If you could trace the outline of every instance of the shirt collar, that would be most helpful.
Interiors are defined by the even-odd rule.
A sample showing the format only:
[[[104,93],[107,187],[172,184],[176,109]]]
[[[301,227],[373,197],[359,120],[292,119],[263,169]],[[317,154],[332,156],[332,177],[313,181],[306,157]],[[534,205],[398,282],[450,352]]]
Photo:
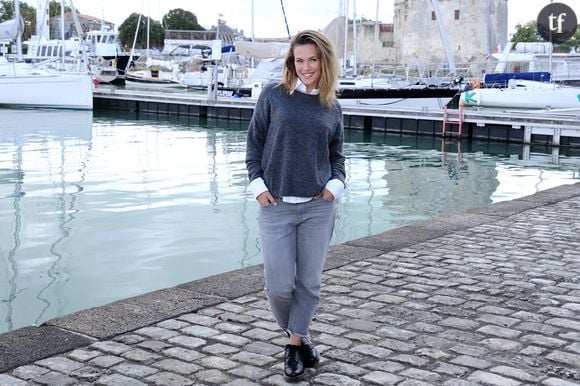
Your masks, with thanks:
[[[294,91],[298,91],[305,94],[315,95],[319,95],[320,91],[319,89],[313,89],[309,94],[306,87],[300,79],[298,79],[295,86]]]

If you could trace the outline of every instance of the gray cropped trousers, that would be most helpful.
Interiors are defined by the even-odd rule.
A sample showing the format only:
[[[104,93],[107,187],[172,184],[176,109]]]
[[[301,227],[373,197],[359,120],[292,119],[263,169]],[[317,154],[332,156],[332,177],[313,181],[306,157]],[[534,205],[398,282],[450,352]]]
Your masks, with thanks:
[[[260,234],[264,261],[265,290],[271,310],[278,325],[292,335],[303,337],[309,336],[309,328],[320,299],[321,279],[329,244],[334,227],[336,212],[334,203],[320,198],[299,204],[280,202],[276,206],[272,205],[260,208],[259,217]]]

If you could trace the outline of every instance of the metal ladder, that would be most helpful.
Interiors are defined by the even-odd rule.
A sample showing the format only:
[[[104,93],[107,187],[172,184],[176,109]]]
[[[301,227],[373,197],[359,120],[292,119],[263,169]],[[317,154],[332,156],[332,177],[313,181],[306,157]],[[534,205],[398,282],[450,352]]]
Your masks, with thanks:
[[[443,117],[442,134],[444,138],[447,135],[455,135],[460,138],[462,134],[463,125],[464,105],[460,104],[458,109],[448,109],[448,107],[445,107]],[[458,131],[452,131],[448,130],[448,125],[452,125],[450,124],[454,124],[458,125]]]

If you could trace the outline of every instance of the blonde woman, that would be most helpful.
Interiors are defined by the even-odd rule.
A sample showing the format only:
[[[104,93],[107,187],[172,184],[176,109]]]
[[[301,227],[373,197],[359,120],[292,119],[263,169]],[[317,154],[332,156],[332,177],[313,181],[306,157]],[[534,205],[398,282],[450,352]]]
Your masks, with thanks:
[[[333,46],[329,39],[319,31],[305,30],[293,37],[285,60],[282,82],[265,86],[259,97],[248,129],[246,158],[251,190],[260,206],[259,224],[264,264],[265,289],[271,310],[278,324],[290,337],[285,349],[284,376],[287,381],[294,382],[305,378],[305,368],[317,366],[320,356],[310,339],[309,328],[319,302],[322,272],[335,221],[335,199],[340,198],[345,188],[345,158],[342,153],[343,141],[343,125],[342,110],[336,99],[336,88],[339,70]]]

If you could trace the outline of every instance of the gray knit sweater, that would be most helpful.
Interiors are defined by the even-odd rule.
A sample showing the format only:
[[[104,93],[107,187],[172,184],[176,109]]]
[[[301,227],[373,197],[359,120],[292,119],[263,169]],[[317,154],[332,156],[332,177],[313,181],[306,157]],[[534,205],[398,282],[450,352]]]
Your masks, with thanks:
[[[271,84],[264,88],[258,99],[248,130],[246,153],[246,164],[250,181],[262,177],[271,194],[276,198],[287,196],[310,197],[320,194],[329,179],[338,179],[345,183],[345,158],[342,153],[343,139],[343,125],[342,110],[338,102],[330,108],[322,106],[317,95],[308,95],[297,91],[290,95],[283,87]]]

